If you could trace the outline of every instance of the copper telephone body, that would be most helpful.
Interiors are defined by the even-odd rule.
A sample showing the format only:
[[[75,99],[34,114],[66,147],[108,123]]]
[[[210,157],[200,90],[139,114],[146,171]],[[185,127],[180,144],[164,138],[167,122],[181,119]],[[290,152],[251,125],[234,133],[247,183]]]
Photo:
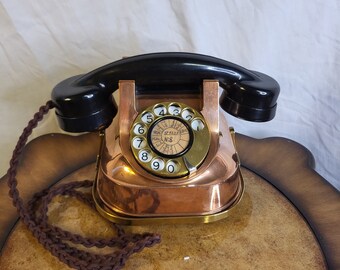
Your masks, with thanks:
[[[130,132],[134,119],[148,106],[166,101],[174,101],[174,95],[150,98],[136,95],[134,81],[119,81],[119,110],[118,115],[106,130],[102,152],[94,192],[94,196],[97,208],[101,214],[113,221],[125,224],[140,224],[152,222],[172,221],[176,222],[209,222],[217,220],[226,216],[228,211],[240,200],[243,193],[244,185],[239,166],[239,162],[231,134],[225,118],[219,110],[219,82],[212,80],[203,80],[202,98],[197,98],[197,95],[181,95],[175,96],[175,101],[186,104],[199,111],[204,118],[210,132],[209,150],[202,164],[183,177],[177,178],[160,178],[144,170],[137,162],[131,151]]]

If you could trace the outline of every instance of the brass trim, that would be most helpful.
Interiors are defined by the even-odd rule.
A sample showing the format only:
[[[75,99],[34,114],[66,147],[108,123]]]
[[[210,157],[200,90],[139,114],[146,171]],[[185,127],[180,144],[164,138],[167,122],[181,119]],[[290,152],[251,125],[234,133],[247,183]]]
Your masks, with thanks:
[[[239,166],[241,166],[241,161],[237,150],[236,141],[236,133],[234,128],[233,127],[229,127],[230,134],[232,139],[233,145],[234,143],[235,153],[236,161]]]
[[[99,140],[100,138],[99,147],[99,151],[96,157],[95,174],[95,179],[99,178],[98,177],[100,165],[101,159],[102,154],[105,140],[105,130],[101,130],[100,132],[99,130]]]

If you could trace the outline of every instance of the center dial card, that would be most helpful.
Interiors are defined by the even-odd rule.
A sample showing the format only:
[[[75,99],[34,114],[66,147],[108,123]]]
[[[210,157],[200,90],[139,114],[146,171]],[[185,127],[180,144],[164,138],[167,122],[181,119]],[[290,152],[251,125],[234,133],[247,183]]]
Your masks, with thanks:
[[[192,143],[193,139],[193,135],[191,130],[187,123],[182,120],[178,118],[172,117],[164,117],[153,123],[149,130],[148,135],[148,140],[152,149],[157,153],[163,156],[170,157],[175,157],[184,154],[190,147]]]
[[[206,123],[202,115],[191,107],[181,103],[175,103],[165,102],[154,105],[148,108],[138,115],[133,124],[130,133],[131,149],[138,163],[145,169],[151,173],[158,176],[170,178],[181,177],[196,169],[202,163],[208,152],[210,144],[210,134]]]

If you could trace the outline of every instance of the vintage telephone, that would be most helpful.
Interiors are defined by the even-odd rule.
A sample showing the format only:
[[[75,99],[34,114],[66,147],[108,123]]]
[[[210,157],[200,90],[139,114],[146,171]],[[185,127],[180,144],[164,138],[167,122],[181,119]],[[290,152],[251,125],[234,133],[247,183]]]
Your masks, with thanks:
[[[112,221],[123,224],[143,224],[155,222],[211,222],[226,217],[232,208],[240,201],[244,189],[244,185],[240,170],[240,164],[233,140],[233,133],[220,111],[220,107],[231,115],[251,121],[267,121],[272,119],[275,115],[279,86],[275,80],[264,74],[246,69],[226,61],[209,56],[187,53],[155,53],[125,58],[102,67],[84,75],[75,76],[59,83],[53,90],[52,99],[56,107],[56,112],[61,128],[70,132],[81,132],[100,131],[102,142],[98,159],[98,165],[93,195],[98,211],[105,217]],[[112,94],[117,88],[119,92],[119,106],[117,106]],[[224,90],[219,98],[219,86]]]

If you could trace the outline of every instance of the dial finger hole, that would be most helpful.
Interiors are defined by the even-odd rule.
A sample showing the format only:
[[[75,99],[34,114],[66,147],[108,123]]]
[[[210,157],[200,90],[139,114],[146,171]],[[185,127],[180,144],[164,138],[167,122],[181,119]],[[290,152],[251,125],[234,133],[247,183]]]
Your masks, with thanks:
[[[181,115],[184,120],[189,121],[194,117],[194,113],[193,111],[189,109],[186,109],[182,111]]]
[[[136,135],[142,135],[146,133],[147,128],[142,124],[139,123],[135,125],[134,130],[133,130]]]
[[[158,157],[154,159],[153,159],[151,163],[151,168],[156,171],[160,171],[164,169],[165,165],[164,161],[160,158]]]
[[[163,105],[158,105],[156,107],[155,105],[153,112],[156,113],[154,114],[158,116],[162,116],[166,115],[167,111],[166,107]]]
[[[132,144],[135,149],[141,149],[146,147],[147,143],[145,138],[141,137],[136,137],[132,139],[134,140],[133,141]]]
[[[180,166],[179,166],[178,162],[171,160],[167,162],[166,167],[166,171],[171,174],[174,174],[179,171]]]
[[[204,129],[205,126],[203,121],[200,119],[194,119],[191,123],[191,125],[192,129],[196,131],[200,131]]]
[[[146,112],[142,115],[141,119],[144,123],[148,124],[152,123],[154,119],[154,115],[150,112]]]
[[[139,152],[138,156],[140,161],[145,163],[150,161],[152,159],[152,155],[150,151],[144,150],[143,150]]]
[[[181,111],[181,107],[177,104],[171,104],[168,108],[170,114],[176,116],[180,115]]]

